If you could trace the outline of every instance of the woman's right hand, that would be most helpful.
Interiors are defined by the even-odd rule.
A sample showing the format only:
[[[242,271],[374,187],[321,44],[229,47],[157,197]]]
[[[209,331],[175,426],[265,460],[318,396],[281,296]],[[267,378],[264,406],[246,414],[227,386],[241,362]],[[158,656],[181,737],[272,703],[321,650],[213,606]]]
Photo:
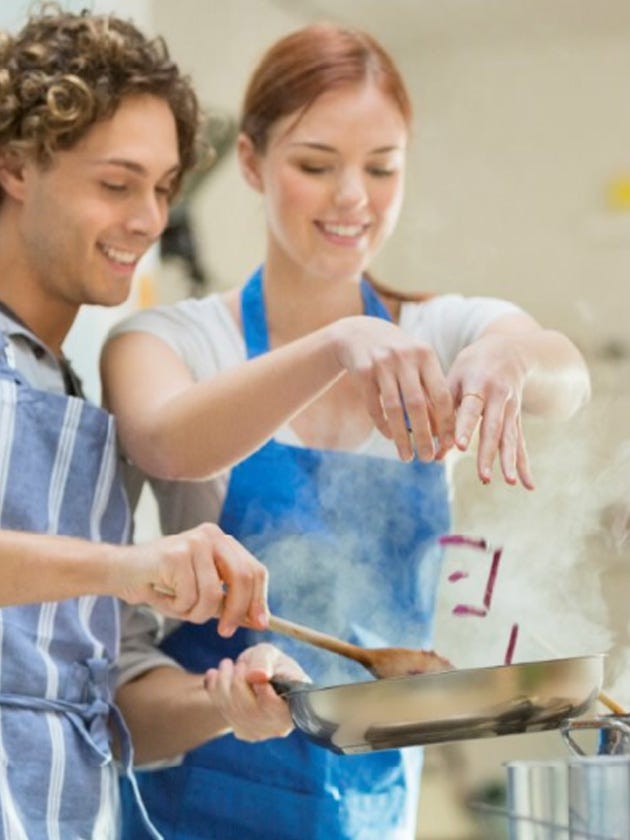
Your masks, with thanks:
[[[334,349],[339,363],[356,382],[373,421],[382,434],[394,441],[401,459],[407,461],[412,459],[415,451],[421,462],[442,458],[454,443],[455,415],[452,397],[435,351],[427,344],[413,339],[396,325],[383,319],[366,316],[353,316],[341,319],[328,327],[333,337]]]

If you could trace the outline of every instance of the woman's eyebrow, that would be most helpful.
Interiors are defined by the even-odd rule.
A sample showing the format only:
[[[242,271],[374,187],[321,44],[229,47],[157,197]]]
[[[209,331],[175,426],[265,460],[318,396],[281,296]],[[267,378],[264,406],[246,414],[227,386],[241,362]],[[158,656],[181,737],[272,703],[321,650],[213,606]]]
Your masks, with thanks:
[[[336,148],[320,142],[312,141],[295,141],[289,144],[290,146],[305,147],[320,151],[334,153],[339,153]],[[401,151],[402,146],[394,144],[373,149],[369,151],[369,154],[380,154]]]

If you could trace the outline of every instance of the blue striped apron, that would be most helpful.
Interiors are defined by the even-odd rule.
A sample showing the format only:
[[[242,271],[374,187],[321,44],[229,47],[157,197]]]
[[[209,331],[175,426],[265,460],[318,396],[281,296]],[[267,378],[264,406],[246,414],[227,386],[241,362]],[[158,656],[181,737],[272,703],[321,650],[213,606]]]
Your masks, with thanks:
[[[121,740],[124,765],[131,765],[129,735],[112,701],[113,671],[119,648],[119,617],[117,600],[109,597],[86,596],[64,600],[0,608],[0,839],[5,840],[111,840],[119,836],[118,779],[110,748],[108,719],[117,727]],[[79,398],[33,389],[13,367],[10,343],[0,334],[0,528],[52,535],[56,534],[114,543],[127,542],[130,522],[128,503],[118,472],[114,420],[109,414]]]
[[[442,464],[402,463],[397,460],[291,446],[272,440],[232,470],[220,524],[266,563],[270,571],[269,600],[272,611],[367,645],[430,645],[436,592],[443,554],[436,538],[449,530],[448,489]],[[313,744],[298,730],[288,737],[249,745],[229,735],[189,752],[181,766],[138,774],[138,782],[150,816],[168,840],[390,840],[411,840],[414,834],[421,759],[420,749],[394,750],[355,756],[338,755]],[[261,639],[261,635],[240,629],[230,641],[218,637],[214,621],[204,625],[184,624],[166,639],[162,648],[189,669],[200,672]],[[368,679],[364,670],[331,655],[270,634],[269,639],[295,657],[318,683]],[[261,269],[243,289],[242,306],[244,334],[249,358],[269,350]],[[389,319],[389,315],[372,288],[362,283],[364,313]],[[123,838],[137,840],[144,836],[140,824],[124,803]]]

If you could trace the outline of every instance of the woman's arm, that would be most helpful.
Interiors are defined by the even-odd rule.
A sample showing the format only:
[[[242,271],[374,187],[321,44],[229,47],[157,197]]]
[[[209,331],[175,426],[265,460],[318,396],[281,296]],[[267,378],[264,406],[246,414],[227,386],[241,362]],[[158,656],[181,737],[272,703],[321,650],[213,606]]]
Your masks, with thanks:
[[[355,379],[376,426],[396,443],[401,458],[409,460],[413,455],[407,421],[411,424],[415,447],[422,460],[432,460],[435,454],[433,439],[436,435],[444,452],[452,445],[455,419],[447,383],[432,348],[406,335],[398,326],[378,318],[356,316],[342,319],[293,342],[208,379],[196,383],[182,359],[163,340],[144,332],[128,332],[113,338],[106,345],[102,361],[103,394],[109,408],[117,417],[120,437],[126,454],[148,474],[165,479],[204,479],[246,457],[268,439],[279,426],[291,418],[346,373]]]

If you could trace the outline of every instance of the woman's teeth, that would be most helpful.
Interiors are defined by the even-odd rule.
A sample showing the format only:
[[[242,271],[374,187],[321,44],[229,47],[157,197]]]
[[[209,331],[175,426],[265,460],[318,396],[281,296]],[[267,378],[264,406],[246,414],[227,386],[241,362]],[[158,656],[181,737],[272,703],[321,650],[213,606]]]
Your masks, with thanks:
[[[342,237],[353,238],[359,236],[363,231],[363,225],[338,225],[324,224],[323,227],[324,231],[333,235]]]

